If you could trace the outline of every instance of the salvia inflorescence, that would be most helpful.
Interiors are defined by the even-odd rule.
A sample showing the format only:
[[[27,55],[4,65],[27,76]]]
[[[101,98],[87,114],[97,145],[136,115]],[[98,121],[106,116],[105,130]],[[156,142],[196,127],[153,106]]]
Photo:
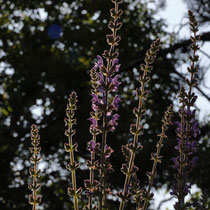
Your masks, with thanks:
[[[180,122],[176,122],[177,127],[176,131],[177,137],[177,145],[175,148],[178,152],[178,156],[171,159],[174,163],[174,167],[177,172],[175,176],[175,182],[172,188],[171,195],[177,196],[177,201],[173,207],[178,210],[183,210],[190,206],[190,203],[185,203],[185,197],[190,191],[192,183],[189,182],[189,174],[192,169],[196,166],[198,158],[195,154],[197,150],[196,145],[197,143],[196,138],[200,131],[198,127],[198,123],[195,119],[195,111],[194,104],[197,98],[196,94],[194,93],[192,89],[196,84],[196,80],[195,76],[198,70],[197,63],[200,57],[196,54],[199,49],[197,42],[199,40],[197,24],[195,17],[191,11],[189,11],[190,29],[192,33],[191,40],[192,44],[190,48],[193,54],[189,56],[190,61],[190,65],[187,69],[190,74],[190,79],[186,78],[187,90],[183,85],[180,89],[179,96],[180,109],[179,110]]]
[[[108,175],[114,171],[113,167],[110,162],[110,157],[114,151],[107,143],[108,134],[115,131],[120,116],[117,113],[121,101],[120,97],[117,93],[120,83],[120,66],[118,58],[119,54],[116,50],[121,38],[117,33],[120,29],[122,25],[120,21],[123,12],[120,8],[121,0],[112,0],[114,7],[110,11],[111,19],[108,25],[111,33],[106,36],[106,40],[109,47],[102,55],[97,55],[97,60],[90,71],[91,85],[91,96],[92,108],[89,119],[90,125],[89,129],[91,137],[87,144],[87,149],[90,154],[89,159],[86,160],[86,164],[89,169],[89,178],[84,181],[85,190],[77,186],[76,171],[80,166],[75,157],[78,147],[77,143],[74,142],[73,137],[76,131],[74,127],[76,123],[75,112],[77,109],[77,95],[74,91],[70,94],[66,110],[66,117],[64,120],[66,128],[65,134],[68,138],[68,142],[64,144],[64,149],[69,155],[69,162],[65,167],[70,171],[71,177],[71,183],[67,190],[68,195],[72,198],[75,210],[81,209],[86,210],[102,210],[109,209],[107,198],[108,194],[119,198],[119,210],[126,209],[127,202],[133,202],[137,210],[147,210],[150,201],[154,196],[151,191],[152,185],[157,174],[157,167],[161,162],[162,158],[161,154],[161,150],[167,137],[166,132],[169,126],[172,124],[173,107],[171,104],[165,112],[162,121],[161,129],[156,146],[156,152],[151,154],[151,159],[153,163],[151,171],[147,172],[148,184],[146,188],[142,187],[138,179],[137,172],[140,165],[135,163],[135,157],[142,149],[141,140],[141,136],[143,129],[142,118],[146,111],[144,103],[147,99],[148,93],[148,84],[150,80],[154,63],[160,47],[160,39],[155,40],[151,45],[145,56],[144,63],[140,65],[141,76],[139,78],[140,85],[136,90],[136,95],[138,99],[138,105],[132,109],[135,119],[135,123],[130,125],[130,132],[133,137],[133,141],[121,147],[122,152],[125,158],[125,162],[120,169],[125,176],[125,180],[122,184],[122,189],[118,193],[114,194],[107,181]],[[198,57],[197,52],[199,49],[197,42],[199,39],[196,19],[191,11],[189,11],[190,28],[192,33],[191,39],[192,43],[191,48],[192,53],[189,57],[190,61],[190,65],[187,69],[190,75],[186,80],[186,87],[182,86],[179,92],[179,99],[180,107],[178,112],[181,121],[173,123],[177,126],[176,131],[177,136],[175,149],[178,155],[172,159],[173,165],[175,172],[175,180],[170,192],[177,200],[173,207],[177,210],[184,210],[191,206],[198,206],[200,202],[194,203],[186,202],[185,197],[189,192],[192,184],[189,180],[189,176],[192,169],[196,166],[198,159],[196,155],[197,147],[197,137],[200,132],[195,116],[195,110],[194,105],[197,98],[196,94],[193,92],[193,88],[196,84],[196,78]],[[31,160],[34,166],[29,171],[33,181],[29,186],[32,192],[29,198],[29,202],[34,210],[41,201],[41,196],[39,192],[40,185],[37,180],[40,176],[40,171],[38,168],[38,163],[40,159],[40,138],[37,126],[32,125],[31,130],[31,145],[30,150],[32,154]],[[86,197],[86,204],[82,207],[79,199],[81,195]]]

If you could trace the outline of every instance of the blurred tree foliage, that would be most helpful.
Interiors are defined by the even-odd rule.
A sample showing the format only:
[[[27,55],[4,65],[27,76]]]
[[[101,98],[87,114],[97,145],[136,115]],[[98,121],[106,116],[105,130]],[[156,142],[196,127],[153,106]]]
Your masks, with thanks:
[[[68,209],[72,208],[66,189],[70,181],[70,176],[65,168],[68,158],[64,153],[63,144],[68,141],[64,135],[64,124],[63,120],[68,96],[71,90],[75,90],[79,96],[79,101],[77,115],[78,120],[77,131],[75,138],[79,145],[78,157],[83,167],[78,173],[78,185],[83,186],[83,180],[88,177],[88,172],[84,164],[84,159],[89,157],[85,146],[90,139],[88,118],[90,110],[90,80],[89,71],[94,64],[95,57],[107,48],[105,36],[109,32],[107,25],[109,18],[109,9],[113,7],[111,1],[91,0],[75,0],[71,1],[59,0],[14,1],[0,0],[0,144],[0,165],[1,169],[0,178],[0,209],[7,210],[15,209],[20,210],[28,209],[27,196],[30,192],[27,188],[29,176],[28,170],[30,166],[28,148],[30,144],[29,132],[31,124],[36,123],[40,126],[42,153],[42,190],[43,198],[42,205],[45,210]],[[147,184],[145,172],[151,169],[150,153],[155,150],[156,136],[160,131],[160,121],[164,111],[168,105],[177,99],[176,94],[179,88],[179,84],[183,82],[183,76],[174,68],[181,64],[177,62],[180,52],[188,51],[189,41],[178,43],[172,42],[171,36],[163,30],[164,20],[155,18],[160,6],[164,6],[163,1],[153,9],[148,5],[156,5],[147,1],[126,0],[121,6],[124,11],[122,22],[123,26],[120,32],[122,39],[119,46],[121,69],[121,78],[122,82],[120,92],[122,99],[122,104],[119,112],[121,116],[118,128],[114,134],[109,135],[108,142],[115,151],[111,159],[116,171],[110,175],[111,188],[120,189],[123,185],[124,177],[120,171],[123,160],[120,146],[130,140],[129,125],[133,119],[132,110],[136,103],[135,90],[138,85],[139,65],[143,60],[146,51],[155,38],[160,37],[162,42],[162,49],[155,64],[149,89],[150,93],[146,106],[147,110],[144,120],[145,131],[140,140],[144,147],[143,151],[138,155],[136,161],[140,168],[139,175],[142,185]],[[210,192],[210,183],[208,179],[210,165],[209,127],[206,121],[201,123],[201,139],[199,147],[201,159],[199,170],[195,170],[191,180],[203,189],[207,188]],[[164,157],[163,162],[158,169],[158,178],[155,185],[160,187],[164,183],[171,184],[174,172],[171,166],[171,159],[174,153],[175,137],[174,127],[168,133],[169,138],[165,143],[162,153]],[[115,201],[110,201],[110,205],[116,206]]]

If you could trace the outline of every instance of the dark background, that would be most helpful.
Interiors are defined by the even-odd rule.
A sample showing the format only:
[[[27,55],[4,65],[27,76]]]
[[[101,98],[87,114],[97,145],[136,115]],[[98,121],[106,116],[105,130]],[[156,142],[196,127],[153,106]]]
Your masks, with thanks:
[[[41,181],[43,200],[41,205],[45,210],[68,209],[73,208],[66,190],[69,185],[71,177],[65,167],[68,161],[68,156],[64,151],[63,146],[67,139],[64,135],[64,121],[66,104],[69,93],[74,90],[78,93],[77,132],[74,139],[79,145],[77,156],[83,166],[84,159],[90,157],[85,147],[91,137],[89,133],[90,122],[86,120],[90,115],[90,80],[89,71],[94,64],[96,56],[108,48],[105,37],[109,32],[107,25],[110,16],[109,9],[113,7],[112,1],[90,0],[74,0],[70,1],[58,0],[11,1],[7,0],[0,0],[0,62],[1,67],[0,80],[0,209],[5,210],[17,209],[22,210],[30,208],[27,199],[30,192],[26,185],[31,181],[28,171],[29,167],[30,126],[34,123],[38,124],[40,129],[43,165]],[[146,2],[130,0],[122,2],[121,7],[124,11],[122,18],[123,26],[119,33],[122,39],[119,46],[121,69],[121,84],[119,92],[123,100],[119,110],[120,118],[116,132],[108,136],[108,143],[115,151],[111,158],[115,171],[109,178],[112,189],[121,189],[123,185],[124,175],[119,171],[124,160],[120,149],[121,145],[126,144],[131,138],[129,131],[129,126],[133,121],[132,109],[137,105],[134,88],[138,87],[139,64],[143,61],[145,53],[154,39],[161,37],[162,45],[158,58],[155,62],[149,89],[149,97],[145,105],[147,111],[143,121],[145,129],[140,141],[144,148],[136,158],[136,165],[140,167],[138,175],[142,185],[147,185],[146,171],[151,170],[150,152],[154,151],[157,139],[156,135],[160,132],[160,121],[167,106],[177,100],[177,95],[180,85],[184,83],[185,75],[180,74],[176,69],[184,63],[188,62],[190,40],[181,40],[165,31],[165,19],[155,19],[155,14],[164,7],[164,1],[159,1],[154,10],[149,8]],[[210,183],[209,179],[210,167],[210,133],[208,121],[200,121],[201,134],[198,147],[199,165],[192,173],[191,179],[202,191],[206,190],[210,196]],[[172,157],[177,155],[174,149],[175,141],[175,128],[173,125],[167,132],[168,138],[164,143],[162,154],[164,158],[162,164],[158,166],[158,175],[154,185],[160,188],[165,182],[170,189],[173,180]],[[210,4],[208,0],[184,1],[195,13],[201,27],[209,24],[210,18]],[[198,77],[197,91],[210,101],[210,97],[199,91],[204,75],[205,67],[200,66]],[[78,186],[83,186],[83,180],[88,177],[89,172],[84,168],[77,171]],[[200,45],[210,41],[210,32],[201,32],[201,40]],[[40,7],[48,14],[44,20],[40,15]],[[118,204],[110,201],[113,209],[117,209]],[[36,115],[37,108],[42,110],[41,116]],[[173,121],[178,119],[177,114],[174,114]]]

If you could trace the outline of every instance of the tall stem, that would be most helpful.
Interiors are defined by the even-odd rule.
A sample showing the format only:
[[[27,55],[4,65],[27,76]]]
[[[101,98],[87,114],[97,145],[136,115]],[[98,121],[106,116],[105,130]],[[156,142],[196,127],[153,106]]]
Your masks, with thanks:
[[[123,190],[123,196],[126,192],[128,184],[129,185],[131,174],[131,172],[133,168],[135,156],[135,153],[132,149],[131,156],[129,162],[129,166],[128,171],[126,175],[126,177]],[[141,94],[139,98],[138,112],[140,113],[142,108],[143,100],[144,87],[144,83],[142,83],[141,90]],[[122,198],[121,201],[120,205],[119,210],[123,210],[125,205],[125,198]],[[140,124],[141,116],[139,116],[141,115],[137,116],[136,124],[136,128],[139,128]],[[138,134],[137,132],[134,136],[133,142],[133,146],[135,146],[138,140]],[[145,68],[144,74],[144,78],[147,74],[148,66],[148,63]]]
[[[107,116],[108,100],[109,90],[106,89],[105,93],[105,101],[107,102],[106,105],[105,109],[103,113],[103,124],[102,141],[101,148],[100,163],[102,169],[103,167],[104,162],[105,158],[104,155],[106,142],[107,140],[107,129],[106,131],[107,125]],[[105,192],[106,184],[106,174],[101,172],[100,177],[100,184],[102,188],[101,189],[101,195],[99,199],[99,210],[102,210],[104,205],[106,205],[106,196]],[[108,77],[110,72],[112,61],[109,57],[107,61],[107,65],[106,69],[107,69],[105,80],[105,84],[107,87],[108,81]],[[115,6],[115,13],[117,14],[118,12],[118,3],[114,2]],[[111,54],[114,50],[114,45],[111,45],[109,50],[109,54]],[[116,36],[116,30],[115,28],[112,32],[113,33],[113,37],[115,40]],[[118,19],[117,15],[116,17],[114,19],[114,25],[115,25]]]
[[[67,118],[65,120],[65,125],[67,126],[67,130],[65,131],[65,135],[68,136],[68,143],[65,144],[65,151],[69,153],[70,158],[70,162],[67,166],[67,169],[71,171],[72,184],[72,188],[70,187],[68,188],[68,192],[69,196],[72,196],[74,200],[74,210],[78,210],[78,194],[80,193],[80,189],[78,190],[77,191],[76,178],[76,170],[79,166],[79,164],[75,161],[74,156],[74,151],[77,151],[77,146],[75,143],[73,146],[73,142],[72,138],[76,131],[73,129],[73,125],[76,124],[76,118],[74,118],[75,112],[76,108],[77,110],[77,104],[76,106],[77,100],[77,96],[76,92],[73,91],[70,95],[69,100],[68,98],[69,103],[67,105],[66,114]]]
[[[131,128],[131,132],[134,136],[133,141],[133,148],[136,148],[138,144],[138,136],[140,135],[140,131],[141,129],[140,124],[141,116],[143,115],[144,111],[143,109],[142,111],[143,100],[146,100],[147,94],[148,93],[144,90],[145,88],[145,84],[147,84],[151,78],[147,76],[147,73],[151,71],[152,70],[152,66],[151,66],[155,59],[160,46],[160,39],[158,39],[154,41],[150,47],[150,48],[146,53],[145,61],[145,65],[141,65],[141,70],[144,72],[142,77],[138,78],[141,84],[141,90],[137,89],[137,95],[139,98],[138,107],[136,112],[134,108],[136,118],[136,122],[134,131],[132,125]],[[128,188],[129,188],[131,176],[132,176],[132,172],[134,165],[136,150],[134,149],[129,149],[130,154],[129,161],[128,169],[126,169],[126,176],[122,193],[120,193],[121,200],[119,208],[119,210],[123,210],[125,206],[126,198],[127,200],[126,193]]]
[[[151,177],[152,176],[150,180],[149,179],[149,184],[146,194],[147,194],[147,198],[144,200],[143,209],[144,210],[146,210],[149,202],[148,196],[149,198],[151,188],[153,183],[153,179],[155,175],[157,165],[157,161],[154,160],[153,166],[152,169],[152,173]],[[160,139],[159,143],[160,141],[160,145],[162,144],[164,137],[164,130],[162,133],[163,135],[161,135]],[[158,157],[160,153],[161,147],[158,147],[157,149],[156,156]]]
[[[89,178],[91,186],[93,186],[94,178],[94,170],[92,166],[90,169],[90,174]],[[92,210],[92,193],[91,193],[88,199],[89,206],[90,210]],[[93,165],[95,161],[95,154],[94,150],[91,154],[91,164]],[[96,142],[96,135],[95,133],[91,136],[93,136],[93,141]]]
[[[75,169],[72,169],[71,174],[72,172],[72,181],[73,189],[75,193],[74,194],[74,209],[77,210],[78,210],[78,201],[76,191],[77,191],[76,180],[76,174]],[[70,157],[70,161],[73,166],[74,162],[74,153],[72,147],[73,145],[72,140],[72,136],[69,136],[69,144],[71,149],[70,150],[70,154],[69,152]],[[69,122],[68,130],[71,134],[72,130],[72,124],[73,123]]]

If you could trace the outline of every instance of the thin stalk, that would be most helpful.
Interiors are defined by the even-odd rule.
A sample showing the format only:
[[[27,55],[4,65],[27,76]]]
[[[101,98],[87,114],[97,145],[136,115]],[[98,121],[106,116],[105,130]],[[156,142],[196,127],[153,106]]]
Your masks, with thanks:
[[[74,209],[76,210],[80,209],[78,207],[78,200],[76,190],[77,192],[76,178],[76,174],[75,169],[73,169],[71,170],[72,176],[72,181],[73,189],[75,193],[74,194]],[[72,146],[73,146],[72,135],[69,135],[68,138],[70,147],[70,151],[69,153],[70,157],[70,161],[73,166],[74,162],[74,154]],[[68,125],[68,129],[69,133],[72,133],[73,132],[71,120],[72,120],[70,116],[70,120]]]
[[[138,78],[141,84],[141,90],[137,89],[137,95],[139,98],[137,112],[135,113],[136,117],[135,131],[133,131],[133,127],[131,125],[131,133],[134,135],[133,140],[133,148],[135,148],[138,143],[138,137],[140,133],[141,128],[140,125],[141,117],[144,112],[144,110],[142,110],[143,100],[147,100],[146,99],[147,94],[145,90],[145,83],[146,85],[149,81],[150,79],[151,78],[147,77],[147,73],[151,71],[152,69],[152,63],[153,63],[155,59],[160,46],[160,39],[158,39],[154,41],[150,47],[150,48],[146,53],[145,61],[145,65],[141,65],[141,70],[144,72],[142,77]],[[123,189],[122,196],[120,196],[121,198],[120,207],[119,205],[119,210],[123,210],[125,206],[126,199],[126,193],[128,188],[130,184],[130,180],[132,175],[132,172],[134,165],[135,156],[136,154],[134,149],[130,150],[130,156],[128,168],[126,172],[126,176]]]
[[[29,148],[29,149],[32,154],[31,160],[33,163],[33,168],[30,168],[29,171],[30,174],[33,179],[32,183],[28,185],[28,187],[32,192],[33,193],[29,195],[29,202],[32,206],[32,210],[36,210],[36,206],[41,202],[41,195],[38,195],[38,191],[40,187],[40,184],[37,183],[37,179],[40,175],[40,170],[38,170],[38,163],[40,160],[41,159],[38,154],[40,153],[41,149],[41,147],[38,147],[38,146],[40,142],[40,138],[38,129],[36,125],[32,125],[31,128],[31,141],[32,147]]]
[[[104,127],[102,134],[101,154],[100,157],[101,167],[103,167],[104,161],[104,151],[107,139],[107,130],[106,132],[107,124],[107,117],[108,99],[109,92],[106,88],[105,94],[106,106],[103,115],[103,129]],[[100,183],[101,187],[102,185],[102,190],[101,195],[99,199],[99,210],[102,210],[104,205],[106,204],[106,195],[104,190],[106,186],[106,174],[102,174],[101,172]],[[107,65],[106,69],[107,69],[105,80],[105,84],[107,87],[108,80],[108,76],[110,72],[112,61],[110,58],[107,61]],[[118,13],[118,3],[114,2],[115,6],[115,12]],[[111,45],[109,51],[110,54],[113,50],[114,52],[114,47],[115,46]],[[114,40],[116,37],[116,29],[113,30],[113,34]],[[118,18],[119,17],[115,17],[114,20],[114,24],[117,22]]]
[[[153,195],[151,194],[150,193],[151,188],[153,183],[153,181],[156,175],[157,169],[157,164],[160,163],[161,163],[162,156],[160,156],[160,152],[163,145],[163,139],[168,137],[165,134],[166,130],[168,129],[168,125],[172,124],[171,123],[171,118],[173,114],[173,105],[170,105],[165,112],[162,121],[161,133],[157,135],[160,137],[158,142],[156,146],[157,148],[157,150],[155,154],[152,153],[151,156],[151,160],[153,160],[153,164],[152,171],[147,173],[148,178],[149,180],[149,184],[148,188],[144,197],[144,202],[142,210],[146,210],[150,200],[151,199]]]
[[[126,177],[123,190],[123,194],[125,194],[127,189],[127,187],[130,181],[131,173],[131,172],[133,168],[135,156],[135,152],[133,151],[132,150],[130,159],[129,163],[128,174],[127,172]],[[144,85],[144,83],[142,83],[141,90],[141,94],[139,98],[138,111],[139,112],[141,111],[143,102]],[[122,198],[121,201],[120,205],[119,210],[123,210],[125,205],[125,198]],[[133,141],[133,146],[135,146],[138,140],[138,134],[136,131],[136,135],[135,133]],[[139,128],[140,124],[141,116],[137,116],[136,124],[136,128]],[[144,75],[145,76],[147,75],[148,65],[147,63],[145,68]]]
[[[183,172],[184,170],[183,164],[185,156],[184,158],[184,154],[183,150],[184,142],[184,127],[185,123],[184,114],[184,103],[182,106],[181,127],[181,133],[180,144],[180,148],[179,152],[180,156],[179,174],[178,187],[178,210],[182,210],[184,206],[184,196],[183,191],[185,183],[185,180]]]
[[[74,151],[77,151],[77,144],[74,144],[73,146],[73,142],[72,138],[76,131],[73,129],[73,125],[76,124],[76,117],[74,120],[75,111],[77,108],[77,104],[76,106],[77,100],[77,96],[76,92],[73,91],[70,95],[69,100],[68,98],[69,103],[67,104],[66,113],[67,118],[64,119],[65,123],[66,127],[67,125],[67,130],[65,130],[65,134],[68,138],[68,143],[67,143],[64,145],[65,149],[65,151],[69,153],[70,158],[70,162],[67,166],[67,169],[71,171],[72,184],[72,188],[70,187],[68,188],[68,192],[69,196],[73,197],[74,201],[74,210],[78,210],[78,194],[82,193],[81,192],[81,188],[77,190],[76,179],[76,170],[79,166],[79,164],[75,161],[74,156]]]
[[[94,177],[94,170],[91,166],[90,171],[90,177],[89,178],[91,186],[93,185]],[[88,203],[89,203],[90,210],[92,210],[92,195],[91,193],[88,199]],[[93,165],[95,161],[95,154],[94,150],[91,154],[91,164]],[[95,133],[91,136],[93,136],[93,141],[96,142],[96,134]]]
[[[146,210],[149,202],[148,196],[149,198],[151,188],[153,183],[153,181],[155,174],[157,166],[158,161],[156,160],[155,159],[153,164],[151,178],[149,181],[149,185],[146,193],[147,194],[147,198],[144,200],[143,209],[141,210]],[[161,145],[163,141],[165,134],[163,128],[162,131],[159,142],[160,144]],[[156,157],[159,157],[160,152],[161,148],[162,147],[159,147],[157,148]]]
[[[37,182],[37,173],[36,175],[37,167],[37,162],[35,162],[34,167],[34,171],[35,173],[33,177],[33,185],[36,186]],[[36,203],[37,195],[36,190],[33,190],[33,197],[34,199],[33,208],[31,209],[36,210]],[[35,145],[34,158],[35,159],[37,159],[37,154],[36,147]]]

